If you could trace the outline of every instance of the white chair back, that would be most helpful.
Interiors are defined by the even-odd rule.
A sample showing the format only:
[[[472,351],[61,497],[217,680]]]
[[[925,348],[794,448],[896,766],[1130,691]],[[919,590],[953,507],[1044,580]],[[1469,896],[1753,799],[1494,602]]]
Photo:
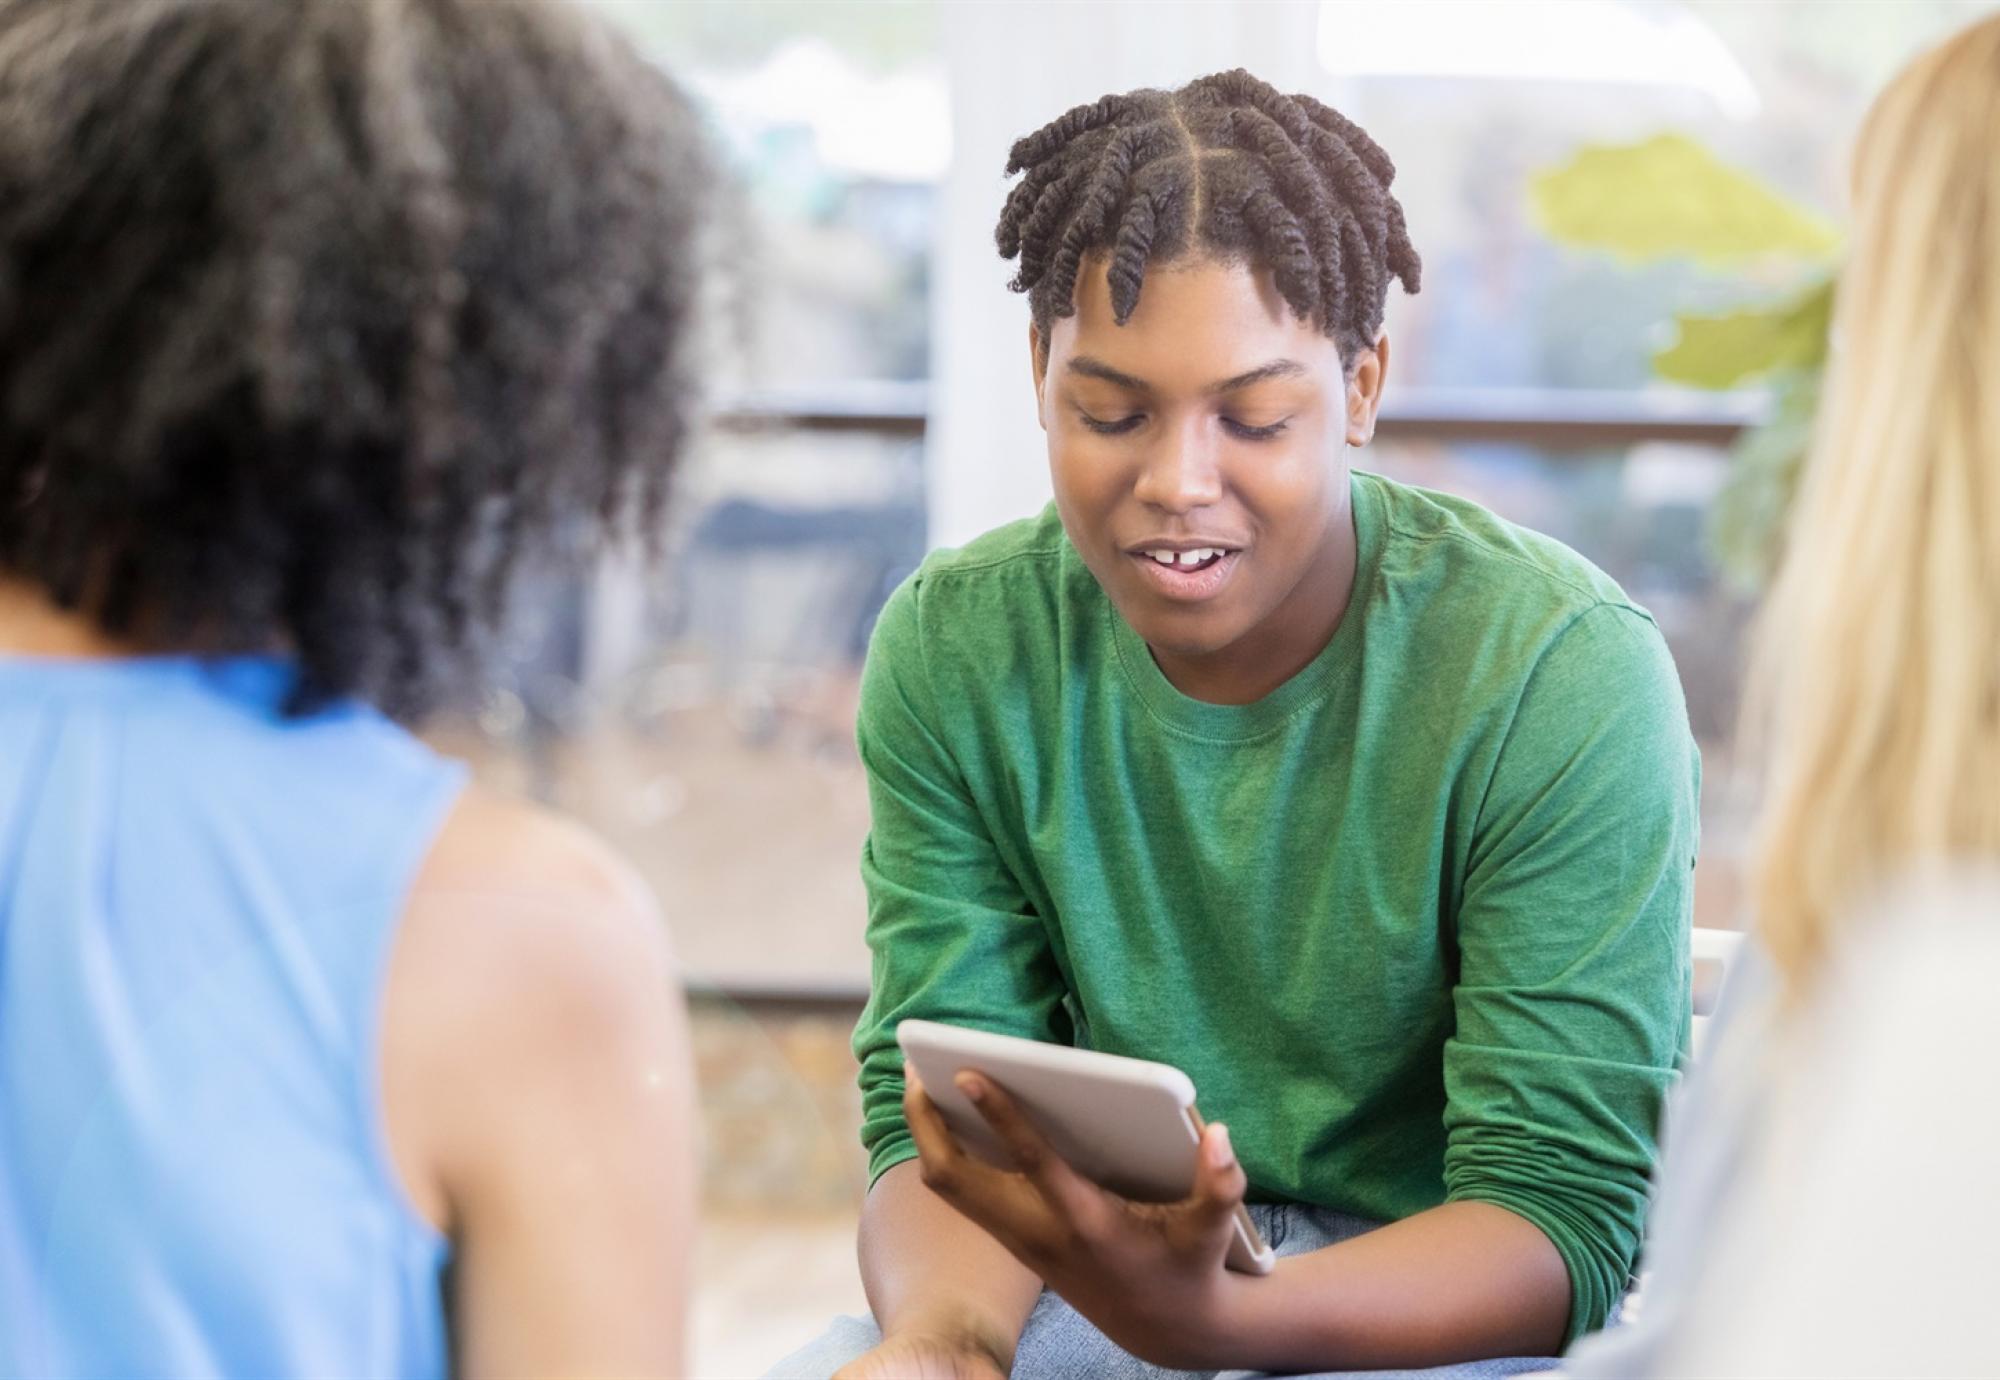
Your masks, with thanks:
[[[1695,1008],[1692,1033],[1693,1054],[1699,1059],[1706,1035],[1706,1028],[1729,968],[1741,948],[1745,936],[1739,931],[1695,927],[1691,936],[1691,949],[1695,970]]]

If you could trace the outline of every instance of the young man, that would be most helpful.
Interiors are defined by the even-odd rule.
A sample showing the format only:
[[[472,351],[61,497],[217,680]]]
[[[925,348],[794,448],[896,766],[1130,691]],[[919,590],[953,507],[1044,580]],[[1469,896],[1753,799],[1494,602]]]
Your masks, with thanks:
[[[1057,493],[1052,510],[930,559],[885,609],[869,658],[858,730],[874,812],[865,856],[875,987],[856,1036],[873,1173],[860,1250],[877,1329],[855,1322],[777,1372],[853,1376],[1146,1375],[1157,1366],[1327,1372],[1462,1364],[1465,1375],[1531,1369],[1604,1320],[1626,1283],[1640,1227],[1659,1101],[1685,1048],[1698,763],[1671,660],[1649,616],[1573,552],[1463,502],[1349,471],[1344,451],[1371,438],[1390,354],[1381,326],[1388,280],[1419,275],[1382,149],[1336,112],[1236,72],[1081,106],[1015,146],[999,241],[1032,305],[1029,355]],[[1165,1061],[1192,1075],[1212,1126],[1194,1194],[1179,1205],[1131,1205],[1085,1182],[1037,1141],[990,1082],[960,1078],[1017,1150],[1018,1172],[995,1171],[963,1154],[898,1059],[895,1027],[914,1016]],[[1267,1279],[1226,1273],[1227,1216],[1243,1195],[1283,1260]]]

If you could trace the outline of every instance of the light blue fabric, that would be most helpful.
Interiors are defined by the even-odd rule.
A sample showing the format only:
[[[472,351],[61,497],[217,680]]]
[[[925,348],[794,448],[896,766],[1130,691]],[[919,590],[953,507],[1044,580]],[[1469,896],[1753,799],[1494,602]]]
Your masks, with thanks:
[[[1222,1380],[1255,1380],[1261,1371],[1192,1372],[1168,1370],[1137,1359],[1124,1352],[1053,1292],[1045,1290],[1030,1316],[1016,1353],[1012,1374],[1016,1380],[1185,1380],[1196,1375]],[[1365,1233],[1379,1224],[1330,1210],[1301,1205],[1251,1204],[1248,1208],[1260,1232],[1278,1256],[1303,1254]],[[881,1333],[871,1318],[842,1317],[826,1332],[772,1367],[765,1380],[825,1380],[841,1367],[881,1342]],[[1504,1358],[1419,1370],[1321,1373],[1324,1380],[1483,1380],[1554,1369],[1558,1362],[1551,1358]]]
[[[438,1280],[448,1247],[406,1204],[387,1158],[378,1104],[378,1008],[387,954],[413,876],[462,783],[464,773],[373,712],[349,705],[298,723],[281,718],[290,673],[275,661],[235,660],[208,667],[181,657],[69,662],[0,657],[0,1377],[443,1376],[448,1357]]]

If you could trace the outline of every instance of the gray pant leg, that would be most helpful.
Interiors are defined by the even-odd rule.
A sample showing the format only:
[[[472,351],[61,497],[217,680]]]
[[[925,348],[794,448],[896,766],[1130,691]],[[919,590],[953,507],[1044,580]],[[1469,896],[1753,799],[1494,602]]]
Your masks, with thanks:
[[[1044,1290],[1027,1322],[1016,1354],[1013,1375],[1024,1380],[1065,1380],[1071,1376],[1092,1380],[1160,1380],[1183,1373],[1163,1371],[1130,1357],[1054,1293]],[[827,1331],[768,1370],[765,1380],[828,1380],[838,1370],[879,1343],[882,1335],[871,1318],[839,1316]]]
[[[779,1362],[766,1373],[765,1380],[827,1380],[842,1367],[879,1344],[882,1335],[871,1317],[841,1316],[836,1318],[828,1330]]]
[[[1023,1380],[1055,1380],[1059,1377],[1088,1377],[1092,1380],[1159,1380],[1169,1374],[1129,1357],[1053,1293],[1044,1291],[1027,1321],[1016,1355],[1013,1374]],[[837,1318],[827,1331],[768,1370],[765,1380],[824,1380],[880,1342],[882,1334],[871,1318],[846,1316]]]
[[[1197,1373],[1165,1370],[1129,1356],[1052,1292],[1044,1291],[1030,1317],[1017,1352],[1013,1373],[1017,1380],[1183,1380]],[[1376,1223],[1321,1209],[1252,1205],[1252,1216],[1278,1255],[1301,1254],[1372,1230]],[[826,1332],[767,1371],[766,1380],[823,1380],[880,1342],[881,1334],[870,1318],[841,1316]],[[1319,1380],[1493,1380],[1534,1371],[1554,1369],[1559,1363],[1554,1358],[1505,1358],[1423,1370],[1326,1373]],[[1254,1380],[1260,1373],[1232,1370],[1217,1374],[1214,1380]]]
[[[1284,1380],[1499,1380],[1508,1377],[1555,1371],[1561,1363],[1557,1358],[1501,1358],[1414,1370],[1321,1372],[1293,1376],[1288,1373]],[[1276,1380],[1265,1372],[1225,1371],[1215,1373],[1213,1380]]]

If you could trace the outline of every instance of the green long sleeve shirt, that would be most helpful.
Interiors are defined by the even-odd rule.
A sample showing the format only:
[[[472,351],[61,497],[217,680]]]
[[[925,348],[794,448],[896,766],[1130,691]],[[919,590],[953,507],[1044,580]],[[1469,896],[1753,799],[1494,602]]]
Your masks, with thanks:
[[[1572,1282],[1571,1336],[1599,1327],[1626,1284],[1639,1239],[1661,1100],[1686,1049],[1690,1020],[1689,923],[1700,770],[1674,668],[1653,620],[1580,556],[1471,504],[1357,472],[1351,484],[1359,556],[1351,605],[1330,643],[1305,669],[1256,704],[1220,707],[1179,694],[1082,564],[1052,509],[929,559],[886,605],[868,655],[857,731],[873,808],[863,860],[874,983],[855,1037],[872,1174],[916,1154],[901,1111],[897,1023],[915,1016],[1166,1062],[1193,1077],[1204,1116],[1228,1122],[1255,1196],[1309,1203],[1390,1221],[1457,1199],[1497,1203],[1536,1224],[1562,1254]]]

